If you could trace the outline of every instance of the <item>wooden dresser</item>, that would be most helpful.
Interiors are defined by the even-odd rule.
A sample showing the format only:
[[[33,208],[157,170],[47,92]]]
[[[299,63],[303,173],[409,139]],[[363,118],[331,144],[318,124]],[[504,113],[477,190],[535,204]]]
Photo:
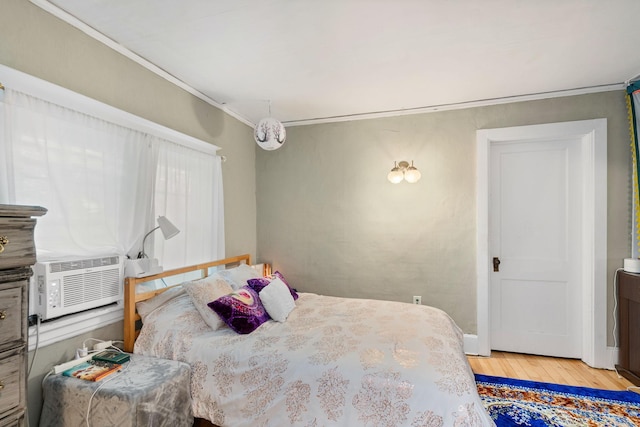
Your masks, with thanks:
[[[619,373],[634,384],[640,387],[640,274],[618,271],[618,290],[617,294],[619,307],[618,310],[619,334],[619,364],[615,366]]]
[[[37,219],[31,218],[46,214],[46,209],[40,207],[4,205],[0,204],[0,427],[25,425],[27,390],[27,348],[28,287],[29,279],[32,274],[31,266],[36,262],[36,254],[33,236]]]

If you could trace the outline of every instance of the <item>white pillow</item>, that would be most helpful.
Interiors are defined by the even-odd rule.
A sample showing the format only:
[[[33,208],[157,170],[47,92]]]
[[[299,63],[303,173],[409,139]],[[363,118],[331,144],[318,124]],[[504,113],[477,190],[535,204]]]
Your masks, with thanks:
[[[295,303],[288,286],[283,281],[278,278],[275,278],[264,288],[260,291],[259,296],[267,312],[272,319],[279,322],[284,322],[290,313],[295,307]]]
[[[255,269],[245,264],[241,264],[238,266],[230,269],[218,271],[217,274],[224,278],[231,286],[233,290],[237,290],[247,285],[247,281],[250,279],[262,277],[260,273]]]
[[[185,293],[185,289],[181,286],[175,286],[162,293],[155,296],[147,300],[136,303],[136,307],[137,311],[141,318],[143,323],[144,323],[147,316],[152,312],[163,305],[170,300],[180,295]]]
[[[217,275],[213,275],[205,278],[185,283],[182,285],[191,298],[191,300],[203,319],[209,326],[213,330],[217,330],[227,326],[222,319],[211,309],[206,304],[232,292],[232,287],[223,279]]]

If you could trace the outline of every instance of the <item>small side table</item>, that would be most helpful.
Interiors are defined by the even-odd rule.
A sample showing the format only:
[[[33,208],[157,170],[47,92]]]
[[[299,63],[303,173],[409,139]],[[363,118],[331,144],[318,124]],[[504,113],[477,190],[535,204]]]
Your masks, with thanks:
[[[49,376],[43,383],[44,402],[40,419],[40,427],[84,427],[129,426],[133,427],[150,426],[157,427],[162,426],[173,427],[193,425],[190,390],[190,365],[181,362],[137,355],[131,355],[131,360],[123,365],[122,371],[95,382],[64,376],[60,374]]]

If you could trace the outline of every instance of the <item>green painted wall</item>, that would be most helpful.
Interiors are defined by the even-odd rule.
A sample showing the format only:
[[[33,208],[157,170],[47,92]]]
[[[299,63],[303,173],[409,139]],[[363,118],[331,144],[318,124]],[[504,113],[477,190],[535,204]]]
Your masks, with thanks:
[[[630,254],[630,143],[624,94],[623,90],[576,96],[388,118],[293,127],[287,128],[287,141],[279,151],[257,151],[258,258],[272,262],[299,290],[331,295],[411,302],[413,295],[422,295],[422,303],[441,308],[451,315],[465,333],[476,334],[476,130],[557,122],[603,118],[608,119],[608,240],[609,314],[613,308],[612,274]],[[423,178],[416,184],[390,184],[385,177],[396,160],[414,161]],[[609,344],[614,345],[609,324]]]

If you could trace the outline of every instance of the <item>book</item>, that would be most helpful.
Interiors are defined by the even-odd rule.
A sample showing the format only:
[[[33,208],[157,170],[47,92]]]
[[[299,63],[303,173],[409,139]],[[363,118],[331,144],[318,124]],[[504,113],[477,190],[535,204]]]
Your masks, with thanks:
[[[73,377],[90,381],[98,381],[122,369],[122,365],[112,363],[89,360],[90,361],[83,362],[67,370],[63,371],[63,376]]]
[[[92,359],[95,360],[105,362],[120,364],[127,362],[130,358],[129,354],[117,351],[104,351],[94,355]]]

